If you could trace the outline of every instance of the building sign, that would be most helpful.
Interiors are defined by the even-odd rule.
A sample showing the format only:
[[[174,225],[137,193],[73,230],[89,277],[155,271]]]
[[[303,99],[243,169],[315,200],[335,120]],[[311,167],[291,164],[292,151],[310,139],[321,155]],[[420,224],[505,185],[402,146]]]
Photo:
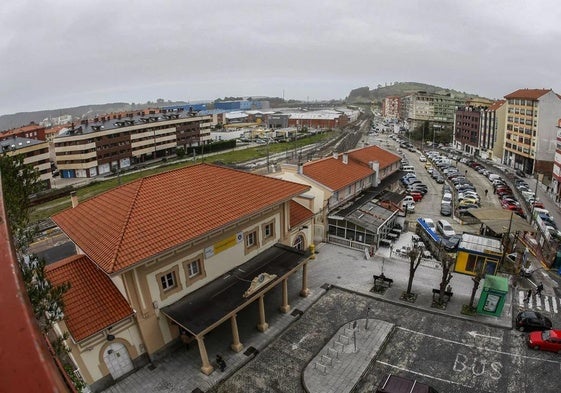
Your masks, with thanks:
[[[278,276],[274,274],[262,273],[253,279],[248,290],[244,293],[243,297],[246,298],[252,295],[267,284],[272,281]]]
[[[206,247],[204,251],[205,255],[205,260],[230,248],[231,248],[240,243],[243,242],[243,232],[239,232],[224,239],[208,247]]]

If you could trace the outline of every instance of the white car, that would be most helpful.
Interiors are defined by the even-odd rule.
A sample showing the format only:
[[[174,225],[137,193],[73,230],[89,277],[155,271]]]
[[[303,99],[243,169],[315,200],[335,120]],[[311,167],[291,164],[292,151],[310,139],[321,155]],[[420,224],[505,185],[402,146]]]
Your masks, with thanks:
[[[456,233],[451,225],[448,221],[444,220],[438,220],[437,225],[437,229],[443,236],[447,238],[455,235]]]
[[[419,161],[424,162],[428,161],[427,160],[425,156],[423,155],[422,154],[419,158]]]
[[[434,232],[436,233],[436,228],[435,224],[433,220],[429,218],[423,218],[424,221],[427,226],[428,227]]]

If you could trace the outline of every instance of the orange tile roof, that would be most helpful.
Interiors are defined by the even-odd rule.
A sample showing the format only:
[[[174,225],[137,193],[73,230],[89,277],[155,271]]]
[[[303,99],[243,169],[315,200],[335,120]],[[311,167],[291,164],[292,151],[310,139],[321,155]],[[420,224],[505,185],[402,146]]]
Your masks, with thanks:
[[[553,90],[550,89],[519,89],[509,94],[504,96],[504,98],[509,99],[524,99],[537,100],[537,99]]]
[[[397,155],[375,145],[365,147],[349,151],[349,157],[354,160],[361,162],[364,164],[369,165],[369,162],[374,161],[379,161],[380,170],[401,161],[401,157]]]
[[[45,267],[47,277],[53,285],[60,285],[69,281],[71,287],[63,296],[65,307],[65,321],[71,335],[76,341],[80,341],[132,315],[133,311],[125,299],[108,276],[99,269],[84,255],[75,255]]]
[[[497,100],[488,107],[489,112],[490,111],[493,111],[498,109],[507,101],[505,100]]]
[[[343,154],[339,154],[337,158],[331,157],[309,162],[303,165],[303,173],[310,178],[324,185],[334,191],[339,190],[373,174],[373,170],[363,163],[349,159],[347,164],[342,163]]]
[[[290,228],[293,228],[302,223],[312,218],[313,216],[313,212],[307,208],[298,203],[294,201],[290,201]]]
[[[66,210],[54,216],[53,220],[91,260],[109,274],[115,273],[153,256],[195,239],[265,209],[290,200],[294,197],[309,190],[309,186],[209,164],[199,164],[140,179],[81,203],[75,208]]]

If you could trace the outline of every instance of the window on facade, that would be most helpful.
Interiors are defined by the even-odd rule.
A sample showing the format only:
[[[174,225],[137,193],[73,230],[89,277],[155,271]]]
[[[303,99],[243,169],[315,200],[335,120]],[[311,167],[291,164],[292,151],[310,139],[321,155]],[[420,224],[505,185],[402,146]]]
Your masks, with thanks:
[[[257,243],[257,233],[254,231],[249,233],[246,236],[246,247],[249,248],[255,246]]]
[[[191,262],[187,264],[187,270],[189,278],[192,278],[200,274],[201,274],[201,267],[200,260],[198,259],[196,260]]]
[[[176,281],[175,272],[170,272],[160,277],[162,289],[165,291],[172,289],[176,286]]]
[[[269,238],[273,236],[273,224],[271,223],[264,225],[264,229],[263,234],[264,238]]]

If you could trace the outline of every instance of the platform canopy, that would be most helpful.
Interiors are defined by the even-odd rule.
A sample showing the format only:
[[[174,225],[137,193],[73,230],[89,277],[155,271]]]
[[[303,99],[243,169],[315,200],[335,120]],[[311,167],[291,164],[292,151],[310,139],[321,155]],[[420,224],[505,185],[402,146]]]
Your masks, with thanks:
[[[469,213],[481,221],[480,222],[497,234],[502,234],[526,231],[524,232],[534,232],[537,230],[525,220],[513,212],[513,211],[500,208],[475,208],[469,210]]]

